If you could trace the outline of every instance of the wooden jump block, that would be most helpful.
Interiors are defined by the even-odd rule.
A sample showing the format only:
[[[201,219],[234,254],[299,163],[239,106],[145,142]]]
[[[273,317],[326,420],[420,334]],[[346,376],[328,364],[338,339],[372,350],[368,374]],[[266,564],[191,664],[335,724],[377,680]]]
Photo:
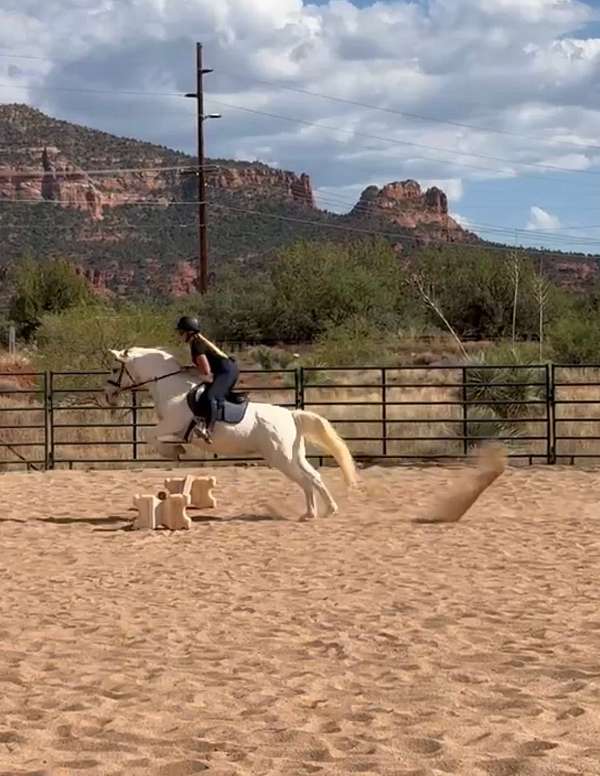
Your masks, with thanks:
[[[173,478],[167,478],[165,481],[165,487],[170,494],[182,494],[190,496],[190,507],[198,509],[211,508],[215,508],[217,504],[216,499],[212,492],[216,485],[216,477],[200,477],[189,475],[185,477]]]
[[[191,518],[187,515],[186,510],[190,502],[190,497],[186,494],[169,494],[161,492],[158,497],[153,495],[135,495],[134,500],[134,506],[138,511],[138,515],[134,521],[133,528],[139,530],[150,530],[162,527],[172,530],[190,530],[192,522]]]

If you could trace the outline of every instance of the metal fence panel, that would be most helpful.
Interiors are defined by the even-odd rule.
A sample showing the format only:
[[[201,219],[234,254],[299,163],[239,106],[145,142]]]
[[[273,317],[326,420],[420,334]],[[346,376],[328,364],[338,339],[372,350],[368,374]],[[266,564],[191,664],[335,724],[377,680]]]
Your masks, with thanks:
[[[315,411],[329,419],[349,445],[356,459],[366,461],[415,461],[461,459],[483,440],[495,439],[507,442],[511,457],[530,463],[574,463],[579,459],[600,461],[600,365],[503,365],[469,364],[453,366],[418,366],[347,368],[304,368],[281,370],[248,370],[241,372],[240,387],[249,391],[252,400]],[[0,468],[18,466],[38,467],[109,466],[132,463],[165,463],[150,451],[144,441],[144,430],[156,423],[147,393],[125,394],[122,405],[113,411],[98,403],[107,371],[0,374]],[[182,462],[215,463],[216,455],[196,451]],[[321,452],[309,447],[309,455],[323,460]]]
[[[49,376],[50,394],[49,411],[50,423],[48,467],[63,467],[116,465],[130,463],[162,463],[166,461],[148,448],[144,440],[144,429],[154,426],[156,422],[150,397],[145,391],[136,391],[123,394],[122,403],[115,409],[106,408],[99,401],[108,371],[92,372],[52,372]],[[296,407],[298,391],[296,370],[247,370],[241,374],[240,387],[249,392],[253,401],[264,401],[290,407]],[[191,450],[181,461],[186,464],[229,460],[208,452],[204,456],[198,448]]]
[[[48,461],[48,418],[47,411],[48,395],[46,374],[37,372],[23,372],[17,373],[1,372],[0,377],[0,468],[8,469],[25,467],[29,469],[46,468]]]
[[[577,459],[600,462],[600,365],[588,364],[584,365],[553,365],[551,381],[553,390],[552,404],[553,408],[553,432],[555,460],[559,463],[574,463]]]
[[[466,456],[473,447],[488,439],[495,439],[510,443],[511,457],[535,461],[548,461],[550,455],[549,436],[551,416],[548,366],[482,365],[422,366],[318,369],[306,367],[303,371],[303,406],[325,416],[337,427],[358,460],[383,459],[407,460],[454,459]]]

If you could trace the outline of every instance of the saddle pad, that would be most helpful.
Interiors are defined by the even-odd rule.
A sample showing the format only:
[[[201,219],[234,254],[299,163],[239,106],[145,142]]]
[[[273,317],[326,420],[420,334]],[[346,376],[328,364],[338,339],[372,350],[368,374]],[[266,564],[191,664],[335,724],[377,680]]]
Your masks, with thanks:
[[[241,422],[245,416],[249,402],[248,395],[239,393],[232,396],[233,400],[227,399],[223,402],[219,404],[217,412],[217,422],[221,421],[233,425],[235,425]],[[187,393],[187,402],[192,414],[196,417],[203,417],[202,394],[202,386],[196,386]]]

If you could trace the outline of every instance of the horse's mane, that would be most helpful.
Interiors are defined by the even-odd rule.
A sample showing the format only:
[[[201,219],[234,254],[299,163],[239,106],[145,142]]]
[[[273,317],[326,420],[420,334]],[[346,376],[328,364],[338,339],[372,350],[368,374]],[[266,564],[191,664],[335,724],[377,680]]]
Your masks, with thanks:
[[[136,350],[141,356],[149,352],[162,355],[166,359],[173,360],[179,368],[184,369],[188,365],[184,363],[182,364],[177,353],[169,348],[163,347],[143,347],[135,347],[128,349],[133,356]]]
[[[175,352],[168,348],[162,347],[158,347],[153,349],[172,360],[173,360],[179,369],[185,372],[189,369],[191,370],[195,370],[194,366],[190,364],[183,363],[180,361],[178,356]]]
[[[178,362],[179,363],[177,354],[172,350],[170,348],[160,347],[156,347],[155,350],[170,358],[172,358]]]

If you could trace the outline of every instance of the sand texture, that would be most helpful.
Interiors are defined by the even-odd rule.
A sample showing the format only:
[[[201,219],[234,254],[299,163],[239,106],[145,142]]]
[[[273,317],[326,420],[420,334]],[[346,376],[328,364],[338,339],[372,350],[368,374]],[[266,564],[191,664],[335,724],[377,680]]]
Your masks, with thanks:
[[[480,496],[459,522],[437,525],[416,523],[461,474],[461,468],[364,469],[364,489],[349,498],[336,469],[323,472],[342,508],[336,517],[299,524],[305,503],[301,492],[278,474],[262,468],[204,469],[217,477],[218,508],[194,514],[192,530],[183,533],[126,531],[133,494],[159,490],[167,470],[0,474],[0,776],[99,774],[179,776],[206,772],[212,776],[348,774],[387,776],[559,776],[600,774],[600,473],[558,467],[508,469]]]

